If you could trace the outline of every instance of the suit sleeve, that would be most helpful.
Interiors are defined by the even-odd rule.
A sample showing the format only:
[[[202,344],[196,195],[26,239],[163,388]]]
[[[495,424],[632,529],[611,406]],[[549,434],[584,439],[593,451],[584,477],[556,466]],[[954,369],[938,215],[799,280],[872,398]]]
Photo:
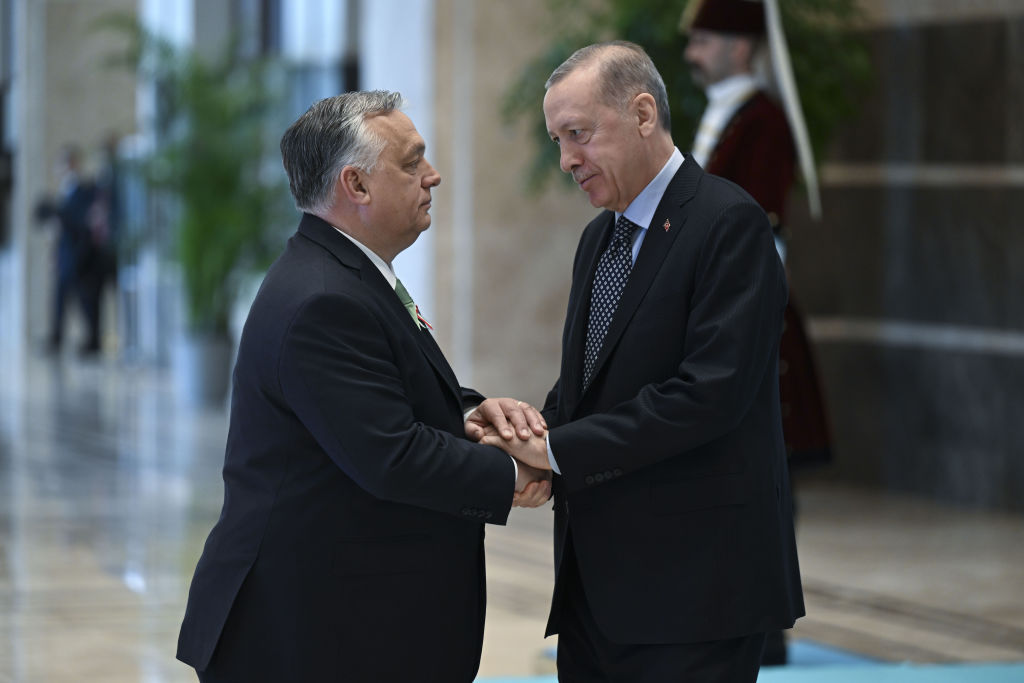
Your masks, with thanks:
[[[560,378],[557,379],[546,397],[543,408],[540,412],[545,421],[549,424],[554,424],[559,400]]]
[[[287,403],[333,461],[360,486],[377,498],[408,504],[465,517],[467,509],[487,511],[487,517],[476,521],[504,524],[510,511],[515,473],[510,457],[498,448],[480,445],[417,420],[401,376],[401,362],[388,343],[388,333],[360,301],[341,295],[318,295],[303,305],[290,326],[281,350],[279,372],[281,389]]]
[[[472,389],[464,387],[460,387],[461,395],[461,403],[463,412],[467,411],[477,406],[486,400],[484,396],[478,392]]]
[[[751,202],[730,205],[712,222],[697,262],[694,292],[687,321],[683,355],[677,372],[666,381],[644,386],[635,397],[604,411],[552,429],[548,438],[569,491],[585,488],[587,474],[618,469],[624,474],[685,453],[736,428],[749,409],[775,357],[786,297],[785,282],[764,213]]]

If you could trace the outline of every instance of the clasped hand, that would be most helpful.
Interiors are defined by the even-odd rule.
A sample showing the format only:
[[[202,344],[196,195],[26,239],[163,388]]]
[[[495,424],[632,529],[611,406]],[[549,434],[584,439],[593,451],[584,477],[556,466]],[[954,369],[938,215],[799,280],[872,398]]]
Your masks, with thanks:
[[[551,497],[551,473],[546,444],[547,425],[538,411],[527,403],[509,398],[486,399],[467,417],[465,425],[467,437],[484,444],[500,447],[517,460],[518,470],[513,505],[519,507],[538,507]]]

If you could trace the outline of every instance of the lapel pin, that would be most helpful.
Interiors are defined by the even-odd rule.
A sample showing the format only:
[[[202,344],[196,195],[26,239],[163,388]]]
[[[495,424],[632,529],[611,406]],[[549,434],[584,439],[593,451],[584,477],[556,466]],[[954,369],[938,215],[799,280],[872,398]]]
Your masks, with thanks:
[[[666,219],[662,227],[666,232],[670,229],[671,225],[669,220],[667,219]]]

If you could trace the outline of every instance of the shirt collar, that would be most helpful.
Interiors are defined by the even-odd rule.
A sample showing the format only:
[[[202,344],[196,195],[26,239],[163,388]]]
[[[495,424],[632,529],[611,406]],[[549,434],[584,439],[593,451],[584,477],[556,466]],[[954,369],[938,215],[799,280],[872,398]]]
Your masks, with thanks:
[[[396,286],[397,278],[392,267],[374,252],[350,235],[335,226],[332,225],[337,231],[348,239],[365,254],[381,273],[393,290]]]
[[[643,229],[647,229],[653,219],[656,210],[671,180],[683,163],[684,159],[679,149],[675,148],[669,159],[658,174],[630,204],[622,214],[616,212],[616,220],[622,215],[635,224]]]
[[[728,101],[741,96],[746,92],[758,89],[758,81],[754,76],[748,73],[743,73],[729,77],[711,85],[706,88],[706,94],[710,103],[714,103],[722,101]]]

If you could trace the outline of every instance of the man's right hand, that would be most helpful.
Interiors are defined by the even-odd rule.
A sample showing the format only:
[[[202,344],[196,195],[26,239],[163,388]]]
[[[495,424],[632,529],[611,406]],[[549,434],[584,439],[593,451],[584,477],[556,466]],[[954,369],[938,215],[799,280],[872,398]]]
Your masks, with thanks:
[[[532,508],[539,506],[551,498],[551,480],[552,474],[550,470],[540,470],[518,461],[518,474],[515,486],[515,492],[512,506]]]

